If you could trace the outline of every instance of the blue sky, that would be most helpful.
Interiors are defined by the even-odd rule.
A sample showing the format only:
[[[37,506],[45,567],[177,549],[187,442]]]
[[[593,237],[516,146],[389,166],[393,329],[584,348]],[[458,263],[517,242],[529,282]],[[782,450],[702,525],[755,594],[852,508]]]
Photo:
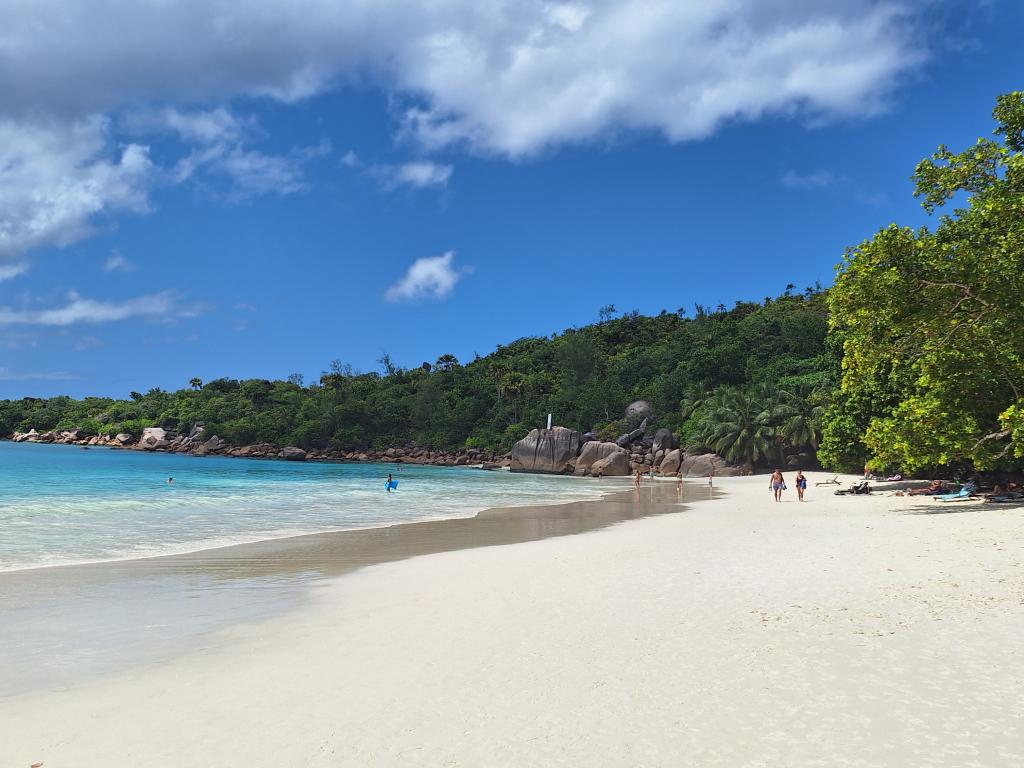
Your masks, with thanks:
[[[308,0],[269,10],[259,2],[183,2],[148,11],[108,1],[19,3],[0,0],[7,36],[0,40],[0,56],[13,64],[0,72],[0,397],[65,393],[125,396],[129,391],[187,386],[189,378],[318,376],[334,358],[371,371],[384,350],[405,367],[452,353],[463,360],[523,336],[545,334],[594,321],[602,304],[647,313],[777,295],[788,285],[829,284],[842,251],[892,221],[916,225],[927,220],[910,194],[913,165],[942,142],[958,148],[990,132],[994,97],[1024,87],[1023,12],[1018,2],[898,4],[863,0],[680,3],[533,2],[478,4],[458,0],[426,6],[401,2],[337,4]]]

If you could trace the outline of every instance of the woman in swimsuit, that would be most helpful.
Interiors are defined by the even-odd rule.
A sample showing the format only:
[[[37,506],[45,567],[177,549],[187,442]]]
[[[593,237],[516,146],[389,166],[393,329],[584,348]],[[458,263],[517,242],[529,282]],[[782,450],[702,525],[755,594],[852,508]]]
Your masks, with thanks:
[[[776,468],[771,475],[770,484],[770,488],[774,493],[774,498],[776,502],[781,502],[781,495],[785,485],[783,476],[780,470]]]
[[[798,498],[800,502],[804,501],[804,494],[807,487],[807,480],[805,475],[798,469],[795,479],[796,486],[798,494]]]

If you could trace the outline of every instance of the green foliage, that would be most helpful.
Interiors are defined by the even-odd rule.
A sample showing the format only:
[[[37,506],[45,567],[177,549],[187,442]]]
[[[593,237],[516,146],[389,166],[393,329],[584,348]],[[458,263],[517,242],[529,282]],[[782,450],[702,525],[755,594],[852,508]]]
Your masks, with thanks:
[[[233,444],[265,442],[347,450],[410,444],[437,449],[468,447],[504,451],[553,412],[557,423],[614,439],[627,428],[621,420],[625,406],[636,398],[650,400],[658,417],[654,426],[667,426],[691,441],[701,435],[689,397],[702,398],[722,385],[750,387],[770,381],[811,390],[831,382],[835,363],[825,351],[826,307],[822,294],[813,291],[759,304],[742,302],[730,310],[699,311],[693,320],[676,313],[647,317],[634,312],[614,317],[614,308],[602,307],[601,322],[545,338],[524,338],[464,364],[450,354],[406,371],[384,354],[380,360],[383,373],[359,373],[337,360],[309,387],[297,373],[284,381],[219,379],[203,383],[196,377],[187,388],[171,393],[156,389],[121,400],[57,398],[0,402],[0,431],[84,427],[107,435],[125,431],[138,435],[144,426],[156,425],[187,432],[196,422]]]
[[[709,394],[701,396],[694,389],[684,401],[684,408],[690,410],[692,426],[684,438],[689,444],[702,445],[737,463],[753,466],[768,463],[784,466],[791,457],[809,456],[811,464],[821,437],[821,422],[825,403],[829,396],[830,388],[804,381],[784,389],[765,383],[740,388],[725,385]]]
[[[824,459],[847,467],[859,454],[876,466],[898,467],[907,471],[951,465],[970,465],[983,469],[1007,467],[1009,457],[1024,453],[1018,410],[1024,388],[1024,159],[1024,93],[1000,96],[994,113],[1003,142],[984,138],[959,154],[942,146],[914,170],[915,194],[929,213],[960,197],[966,205],[940,217],[936,228],[916,231],[892,225],[847,253],[829,297],[833,332],[843,340],[842,385],[825,420]]]

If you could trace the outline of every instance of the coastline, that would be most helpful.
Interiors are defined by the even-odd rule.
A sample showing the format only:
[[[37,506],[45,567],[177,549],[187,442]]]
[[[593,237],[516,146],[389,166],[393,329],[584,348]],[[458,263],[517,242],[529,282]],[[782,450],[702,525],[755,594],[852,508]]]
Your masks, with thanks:
[[[406,465],[397,477],[406,479],[401,493],[377,498],[378,480],[395,471],[394,465],[354,462],[224,461],[232,457],[210,456],[203,462],[188,454],[128,450],[83,452],[70,445],[39,445],[32,449],[0,443],[0,463],[8,464],[12,473],[0,481],[0,521],[11,523],[0,532],[0,556],[0,574],[45,568],[106,563],[196,552],[312,534],[377,528],[403,522],[471,517],[488,508],[560,503],[576,499],[595,499],[603,495],[602,484],[582,477],[479,471],[473,467]],[[86,523],[80,530],[81,543],[64,547],[53,525],[58,519]],[[33,551],[14,538],[22,526],[33,526],[32,512],[39,513],[39,533]],[[118,526],[119,514],[131,514],[124,527],[105,529],[90,515],[102,512],[108,525]],[[37,489],[26,484],[36,474],[42,474]],[[57,466],[65,466],[70,474],[57,475]],[[172,486],[164,480],[173,476],[176,482]]]
[[[65,655],[88,652],[92,666],[80,676],[64,657],[48,674],[8,675],[0,689],[0,699],[39,686],[58,689],[123,665],[166,661],[190,649],[212,633],[239,622],[258,620],[287,613],[303,603],[317,584],[370,566],[460,549],[506,545],[595,530],[631,519],[678,510],[676,493],[664,483],[636,502],[628,481],[605,480],[602,488],[594,488],[596,498],[488,508],[466,517],[447,517],[379,526],[299,534],[173,553],[81,563],[48,565],[0,572],[0,593],[8,596],[6,607],[0,602],[0,666],[15,670],[52,661],[41,657],[50,642],[53,654],[61,645]],[[98,645],[102,638],[132,637],[118,652]],[[173,622],[159,615],[163,611],[173,614]]]
[[[1024,588],[1024,518],[1020,509],[970,503],[943,507],[903,496],[837,497],[812,485],[808,503],[772,503],[763,477],[722,479],[709,502],[706,487],[685,485],[683,514],[655,515],[575,536],[441,552],[382,563],[319,581],[307,602],[276,618],[234,624],[189,653],[162,664],[117,671],[57,693],[36,693],[0,701],[0,756],[6,765],[93,766],[123,763],[153,765],[574,765],[631,766],[843,765],[854,766],[935,765],[998,767],[1024,762],[1020,720],[1010,703],[1021,699],[1024,670],[1020,609]],[[644,484],[639,497],[671,492],[674,483]]]

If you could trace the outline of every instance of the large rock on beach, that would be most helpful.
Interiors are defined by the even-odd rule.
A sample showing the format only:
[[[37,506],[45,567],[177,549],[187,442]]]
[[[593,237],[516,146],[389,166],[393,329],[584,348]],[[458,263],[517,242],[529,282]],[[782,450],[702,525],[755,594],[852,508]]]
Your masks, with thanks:
[[[676,449],[667,452],[661,462],[659,468],[662,475],[673,475],[678,471],[682,458],[681,450]]]
[[[511,468],[512,472],[531,472],[555,474],[562,474],[570,471],[580,450],[581,434],[577,431],[562,427],[555,427],[551,429],[533,429],[528,435],[513,446]]]
[[[116,442],[122,445],[127,445],[133,442],[134,438],[132,434],[126,432],[122,432],[117,434],[114,438]]]
[[[623,448],[605,457],[594,462],[590,467],[590,473],[594,476],[627,476],[631,474],[630,467],[629,455]]]
[[[574,474],[582,476],[588,473],[595,462],[606,458],[614,453],[621,452],[625,453],[625,450],[613,442],[602,442],[592,441],[584,444],[579,456],[576,460]]]
[[[680,473],[685,477],[705,477],[712,473],[717,476],[737,476],[742,474],[742,469],[731,465],[722,457],[712,453],[685,455],[680,465]]]

